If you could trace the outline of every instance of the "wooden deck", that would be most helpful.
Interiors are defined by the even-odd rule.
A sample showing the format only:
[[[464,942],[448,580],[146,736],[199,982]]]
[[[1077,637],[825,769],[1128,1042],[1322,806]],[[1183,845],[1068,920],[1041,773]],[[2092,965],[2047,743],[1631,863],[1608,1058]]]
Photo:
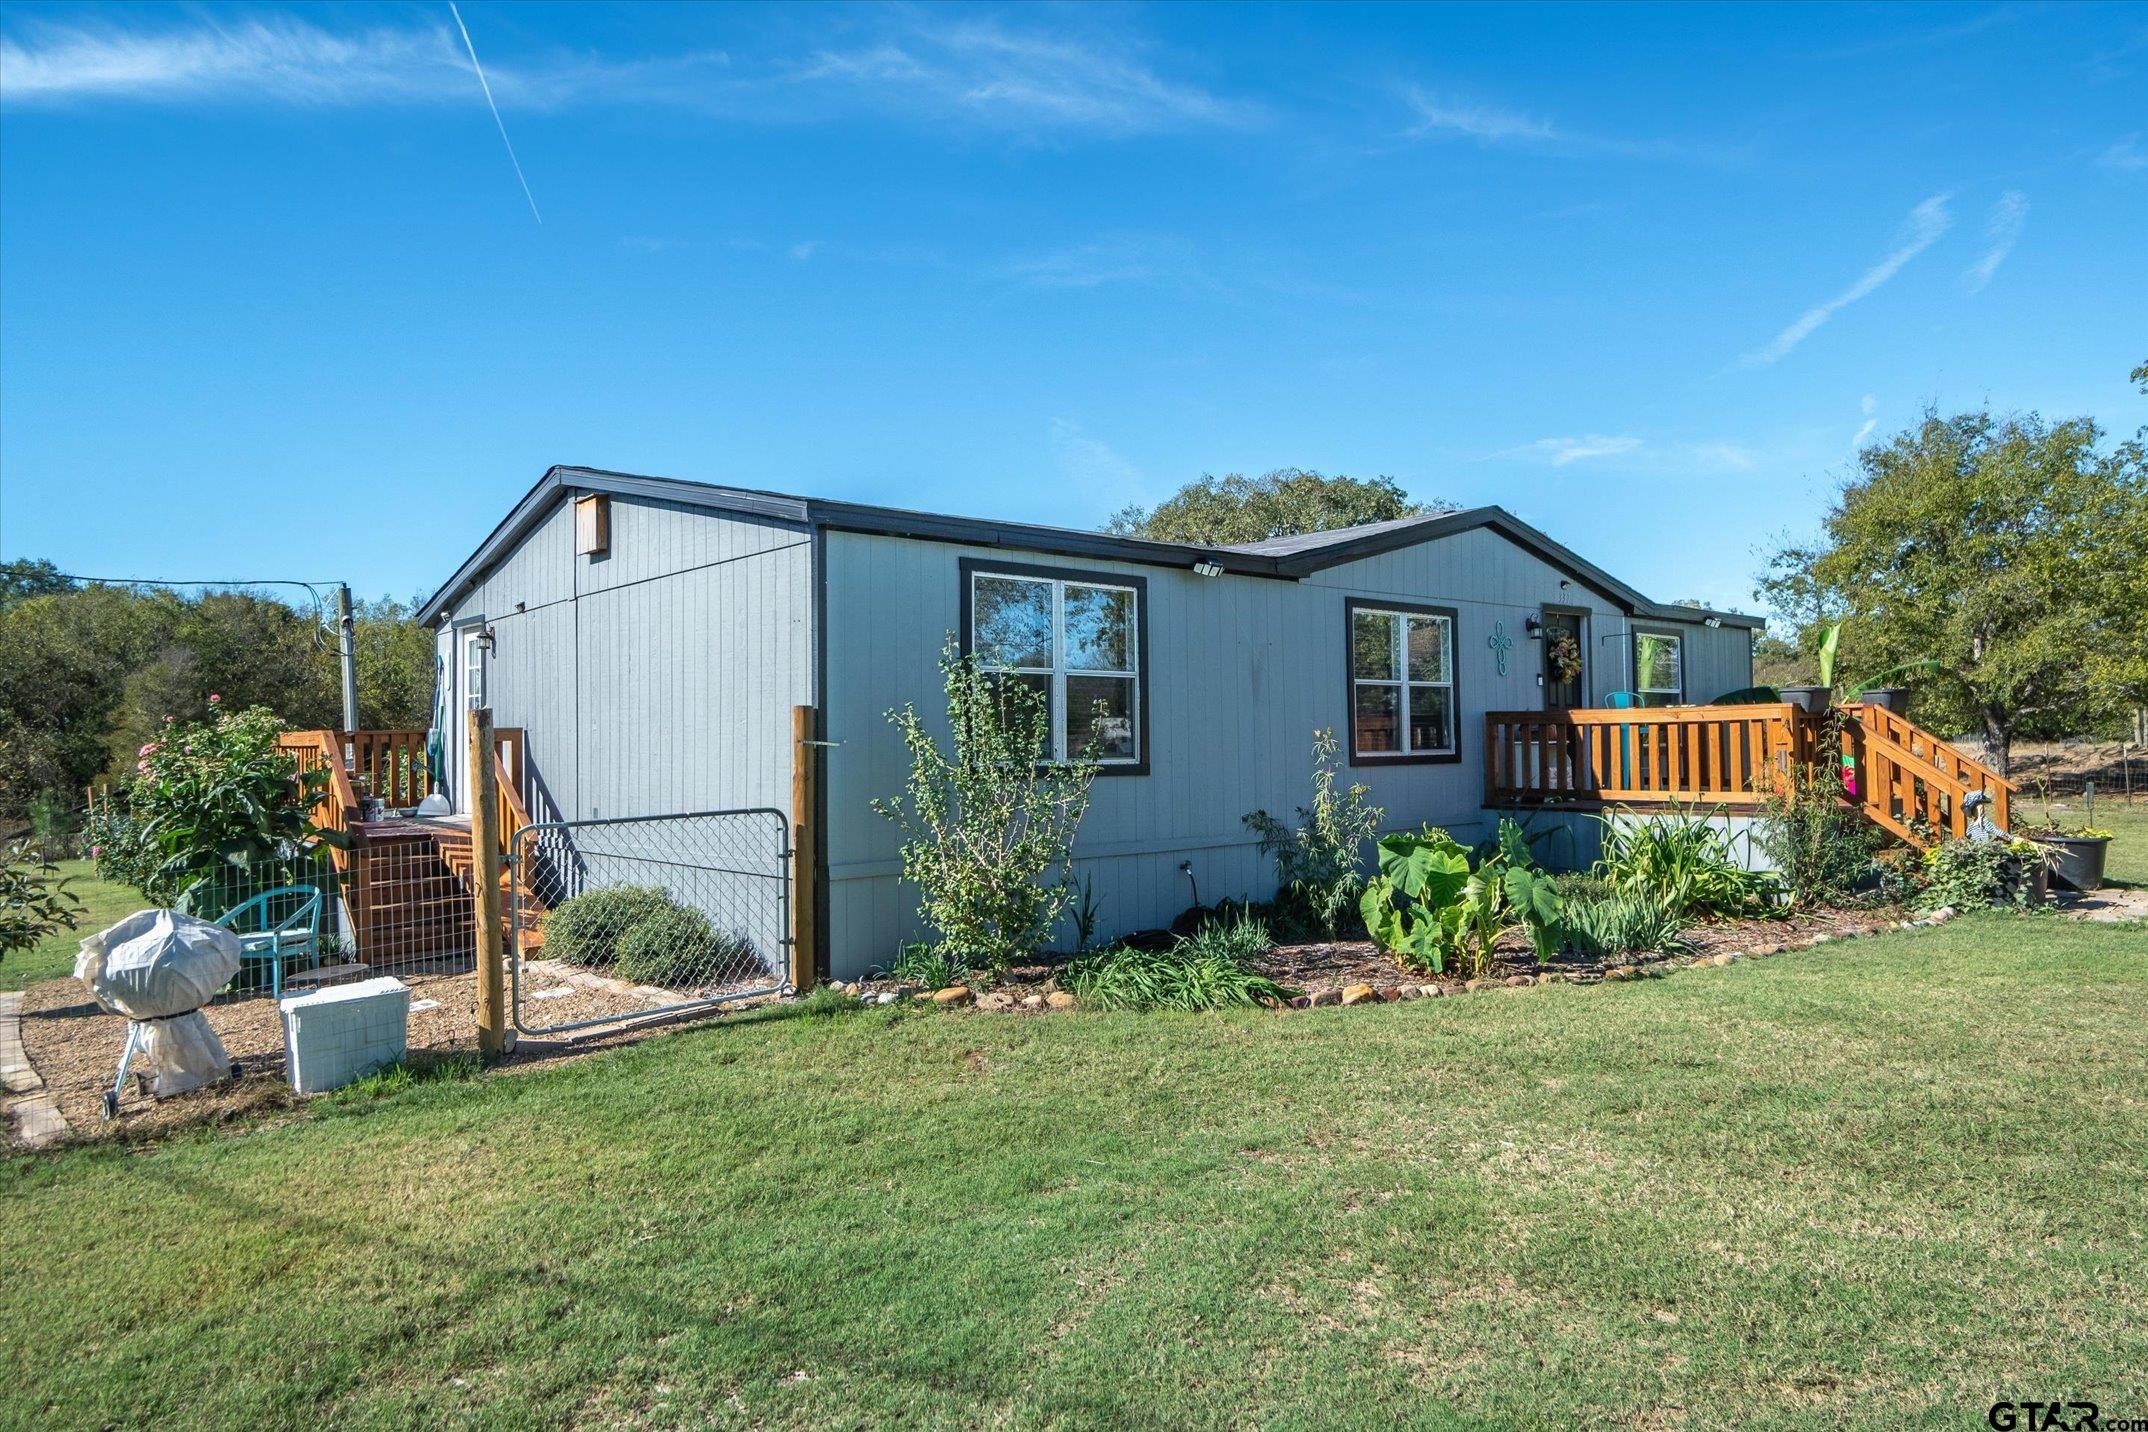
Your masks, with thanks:
[[[1794,765],[1847,761],[1846,796],[1887,832],[1921,848],[1938,836],[1962,836],[1970,819],[1967,796],[1978,791],[1991,796],[1990,819],[2005,828],[2015,784],[1893,712],[1864,703],[1844,704],[1825,717],[1784,704],[1486,713],[1484,805],[1491,807],[1697,806],[1758,812],[1781,788]]]
[[[311,814],[317,826],[345,836],[345,846],[331,852],[360,957],[371,962],[468,958],[475,948],[471,821],[465,814],[423,819],[407,813],[434,790],[423,731],[316,731],[286,732],[279,744],[297,758],[301,772],[325,768],[330,776]],[[495,756],[499,806],[495,816],[503,853],[512,850],[522,830],[532,822],[522,795],[524,733],[518,728],[499,728]],[[503,895],[532,904],[529,892],[517,892],[511,875],[502,875]],[[387,809],[367,818],[368,801],[378,801]],[[533,947],[542,940],[533,930],[524,944]]]

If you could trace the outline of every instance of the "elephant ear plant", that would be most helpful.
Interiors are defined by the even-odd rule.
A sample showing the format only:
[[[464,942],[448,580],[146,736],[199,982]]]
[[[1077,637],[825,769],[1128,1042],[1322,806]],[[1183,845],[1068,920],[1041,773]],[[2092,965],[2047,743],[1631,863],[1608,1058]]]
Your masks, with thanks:
[[[1498,840],[1472,864],[1470,852],[1446,832],[1436,828],[1387,836],[1378,842],[1380,872],[1369,881],[1359,906],[1374,940],[1406,965],[1438,973],[1453,969],[1466,976],[1479,976],[1490,966],[1494,944],[1501,933],[1517,926],[1526,931],[1540,961],[1558,949],[1562,905],[1551,878],[1535,866],[1520,828],[1508,821],[1501,824]]]

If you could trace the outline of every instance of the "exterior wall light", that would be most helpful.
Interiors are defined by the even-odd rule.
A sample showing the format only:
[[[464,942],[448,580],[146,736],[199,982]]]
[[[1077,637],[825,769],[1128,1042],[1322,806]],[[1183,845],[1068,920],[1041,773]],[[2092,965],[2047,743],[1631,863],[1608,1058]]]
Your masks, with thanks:
[[[1212,561],[1203,560],[1195,563],[1192,569],[1196,574],[1205,577],[1213,577],[1221,575],[1224,569],[1220,564]]]

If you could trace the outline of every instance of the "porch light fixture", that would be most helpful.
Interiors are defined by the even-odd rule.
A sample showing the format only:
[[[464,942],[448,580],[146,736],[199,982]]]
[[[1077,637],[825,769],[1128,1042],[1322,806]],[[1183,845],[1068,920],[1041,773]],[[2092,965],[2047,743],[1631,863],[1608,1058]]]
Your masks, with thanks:
[[[1543,626],[1541,619],[1538,615],[1531,615],[1525,618],[1525,633],[1532,640],[1541,639]]]
[[[488,626],[475,638],[473,643],[479,650],[489,653],[494,650],[494,630]]]
[[[1218,562],[1203,560],[1195,563],[1192,568],[1195,574],[1205,577],[1213,577],[1221,575],[1224,569]]]

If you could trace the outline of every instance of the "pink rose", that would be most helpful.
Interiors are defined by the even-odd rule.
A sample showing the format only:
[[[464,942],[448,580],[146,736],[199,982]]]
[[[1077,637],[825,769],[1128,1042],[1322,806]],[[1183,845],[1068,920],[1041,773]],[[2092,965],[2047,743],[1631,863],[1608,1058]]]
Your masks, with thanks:
[[[213,705],[219,703],[221,699],[220,694],[211,692],[207,698],[209,703]]]

